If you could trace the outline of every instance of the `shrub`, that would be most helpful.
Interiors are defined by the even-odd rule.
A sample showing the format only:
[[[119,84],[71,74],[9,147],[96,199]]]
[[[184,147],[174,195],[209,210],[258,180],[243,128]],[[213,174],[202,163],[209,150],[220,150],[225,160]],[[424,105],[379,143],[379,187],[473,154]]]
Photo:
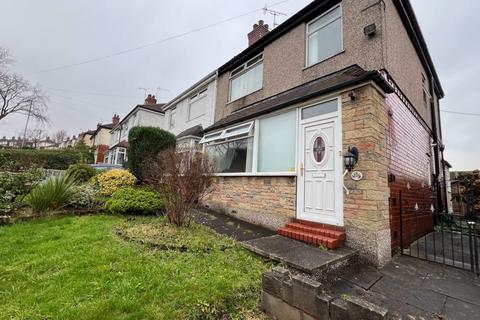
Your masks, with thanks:
[[[0,214],[9,214],[14,210],[20,199],[27,195],[32,190],[34,186],[42,180],[44,176],[43,172],[39,170],[30,170],[18,173],[0,172]]]
[[[128,139],[129,143],[129,148],[127,149],[128,165],[131,172],[136,176],[139,181],[143,181],[142,170],[142,164],[151,159],[156,157],[160,151],[174,147],[176,143],[176,138],[172,133],[155,127],[135,127],[130,130]]]
[[[208,194],[213,183],[213,178],[214,166],[212,161],[205,155],[194,150],[187,150],[180,152],[174,149],[170,149],[161,152],[155,159],[146,163],[143,169],[145,174],[145,183],[150,186],[164,196],[166,214],[170,222],[180,226],[190,223],[191,218],[190,214],[191,210],[195,203]]]
[[[73,193],[73,188],[76,184],[75,177],[65,174],[58,176],[54,176],[36,186],[26,198],[26,202],[30,205],[35,213],[39,213],[59,209],[67,205],[68,201]]]
[[[62,170],[66,170],[70,165],[82,162],[89,163],[93,162],[93,156],[90,152],[82,150],[77,150],[74,148],[64,150],[40,150],[18,149],[8,149],[0,150],[0,170],[11,171],[16,172],[31,168],[40,168]]]
[[[91,209],[95,207],[98,203],[97,198],[99,191],[93,185],[89,184],[85,184],[72,187],[72,194],[67,202],[67,206],[76,209]]]
[[[96,179],[100,188],[100,194],[109,196],[113,194],[116,190],[120,188],[132,186],[135,184],[136,180],[135,176],[130,173],[129,171],[121,169],[116,169],[114,170],[110,170],[96,176]]]
[[[106,210],[111,213],[119,214],[142,215],[160,214],[164,207],[163,201],[155,191],[137,188],[129,187],[127,188],[118,189],[106,203]]]
[[[72,175],[76,178],[79,183],[83,183],[88,181],[97,174],[97,172],[94,168],[87,164],[74,164],[76,165],[71,165],[66,172],[67,174]]]

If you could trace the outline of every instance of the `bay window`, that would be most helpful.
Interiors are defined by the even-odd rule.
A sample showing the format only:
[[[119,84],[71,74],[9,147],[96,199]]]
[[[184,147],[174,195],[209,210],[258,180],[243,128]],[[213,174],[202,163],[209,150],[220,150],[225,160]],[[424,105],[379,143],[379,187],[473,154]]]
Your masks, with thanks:
[[[231,72],[230,79],[230,92],[229,101],[233,101],[259,90],[263,87],[263,54],[260,54],[235,69]]]
[[[307,67],[315,64],[335,55],[343,50],[342,19],[342,12],[341,5],[337,5],[307,25],[307,56],[306,61]]]

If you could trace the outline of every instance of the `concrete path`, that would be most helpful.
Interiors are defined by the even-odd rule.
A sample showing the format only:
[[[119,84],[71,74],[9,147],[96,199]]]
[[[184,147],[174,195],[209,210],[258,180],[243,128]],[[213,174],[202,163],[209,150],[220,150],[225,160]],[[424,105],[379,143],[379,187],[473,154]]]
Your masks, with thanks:
[[[389,319],[446,319],[451,320],[480,319],[480,280],[473,273],[451,267],[406,256],[394,257],[392,262],[380,270],[368,266],[342,276],[332,289],[332,293],[339,296],[346,295],[360,297],[368,301],[389,309]]]
[[[211,211],[204,211],[196,210],[193,215],[193,219],[195,222],[209,227],[220,234],[226,235],[235,239],[240,242],[243,241],[261,238],[271,236],[276,234],[275,232],[267,229],[223,214]]]

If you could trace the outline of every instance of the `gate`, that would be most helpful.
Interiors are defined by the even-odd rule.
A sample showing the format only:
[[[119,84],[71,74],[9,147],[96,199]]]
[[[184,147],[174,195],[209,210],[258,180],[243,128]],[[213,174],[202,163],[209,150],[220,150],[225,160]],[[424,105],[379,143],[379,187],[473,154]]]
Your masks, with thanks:
[[[416,214],[414,210],[405,208],[402,202],[402,191],[399,191],[400,221],[400,241],[402,254],[471,271],[480,277],[479,256],[480,252],[479,248],[480,242],[480,226],[474,214],[451,213],[431,213],[431,216],[425,219],[425,215]],[[404,228],[408,219],[408,228]]]

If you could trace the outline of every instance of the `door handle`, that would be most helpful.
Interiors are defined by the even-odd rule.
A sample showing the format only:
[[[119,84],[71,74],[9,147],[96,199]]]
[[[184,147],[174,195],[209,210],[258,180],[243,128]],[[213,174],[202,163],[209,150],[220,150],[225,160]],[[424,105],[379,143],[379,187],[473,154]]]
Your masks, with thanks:
[[[300,171],[302,177],[304,174],[304,163],[301,163],[300,166]]]

